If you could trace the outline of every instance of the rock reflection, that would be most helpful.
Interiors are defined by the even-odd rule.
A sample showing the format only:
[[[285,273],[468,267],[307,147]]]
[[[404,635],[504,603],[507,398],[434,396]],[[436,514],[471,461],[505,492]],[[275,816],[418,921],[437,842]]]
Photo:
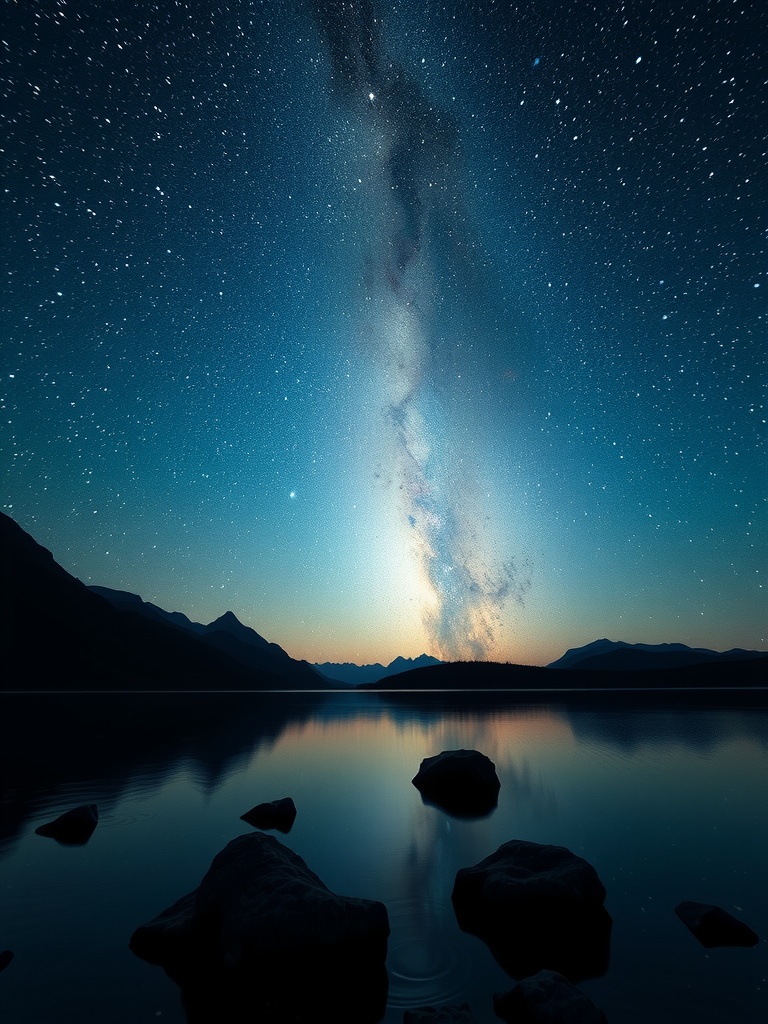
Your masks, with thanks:
[[[262,695],[235,694],[56,694],[4,695],[0,696],[0,856],[10,851],[29,820],[60,803],[63,792],[68,798],[109,808],[129,787],[158,788],[183,765],[203,792],[211,794],[230,773],[246,762],[254,747],[275,741],[289,722],[309,719],[325,699],[325,695],[281,694],[278,701]]]
[[[263,970],[234,973],[208,966],[193,974],[169,975],[178,984],[187,1024],[294,1024],[324,1019],[343,1024],[374,1024],[383,1017],[387,1000],[387,973],[383,966],[372,970],[361,970],[355,961],[314,962],[311,966],[289,968],[282,964],[265,964]]]
[[[552,969],[574,983],[605,975],[609,965],[612,919],[604,907],[595,908],[586,913],[563,914],[549,907],[539,905],[516,913],[503,927],[497,923],[467,926],[465,930],[483,939],[496,961],[511,978],[520,979],[531,976],[544,969]],[[457,916],[462,924],[461,913],[457,910]]]

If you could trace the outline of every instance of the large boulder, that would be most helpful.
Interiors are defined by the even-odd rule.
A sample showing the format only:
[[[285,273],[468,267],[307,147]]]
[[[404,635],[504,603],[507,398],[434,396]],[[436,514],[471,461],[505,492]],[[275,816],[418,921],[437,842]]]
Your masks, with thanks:
[[[294,802],[290,796],[257,805],[241,816],[242,820],[259,829],[274,829],[285,833],[289,832],[294,822],[297,812]]]
[[[520,982],[509,992],[494,996],[494,1010],[497,1016],[510,1024],[606,1024],[606,1017],[585,994],[575,987],[563,976],[553,971],[545,970]]]
[[[411,781],[421,793],[424,800],[437,806],[457,817],[480,817],[488,814],[497,806],[500,784],[493,762],[485,755],[475,750],[461,749],[446,751],[424,759],[417,774]]]
[[[35,829],[36,834],[46,837],[50,837],[65,845],[84,845],[90,838],[98,822],[98,810],[96,804],[89,804],[76,807],[62,814],[52,821],[44,824]]]
[[[752,947],[758,943],[759,937],[750,927],[719,906],[700,903],[692,901],[683,901],[675,908],[675,912],[701,944],[707,948],[723,946]]]
[[[189,1024],[216,1024],[221,1020],[243,1020],[241,1005],[257,1006],[259,1021],[282,1022],[328,1016],[340,1022],[376,1021],[382,1015],[386,1003],[387,981],[385,964],[389,926],[386,908],[379,902],[336,895],[313,873],[299,856],[266,833],[256,832],[233,839],[214,859],[198,888],[134,932],[129,943],[133,952],[149,962],[161,965],[180,984]]]
[[[605,889],[594,868],[586,861],[565,848],[513,839],[473,867],[460,869],[456,876],[452,899],[459,927],[484,939],[502,967],[514,978],[523,978],[545,969],[556,971],[572,981],[601,975],[607,969],[612,921],[604,907]]]

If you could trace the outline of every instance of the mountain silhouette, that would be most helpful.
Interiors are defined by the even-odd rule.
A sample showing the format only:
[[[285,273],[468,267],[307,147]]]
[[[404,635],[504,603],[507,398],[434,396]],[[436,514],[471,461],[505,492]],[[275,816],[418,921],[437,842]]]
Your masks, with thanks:
[[[51,555],[8,516],[0,513],[0,639],[4,656],[2,690],[323,690],[338,680],[349,685],[339,669],[382,670],[377,680],[352,684],[384,689],[539,689],[699,687],[759,687],[768,685],[768,653],[736,649],[721,653],[678,644],[646,645],[601,640],[570,651],[546,668],[493,663],[441,663],[425,654],[416,659],[397,658],[388,666],[324,665],[323,675],[305,661],[300,662],[241,622],[229,611],[208,625],[193,622],[180,612],[168,612],[130,593],[85,585],[60,567]]]
[[[244,667],[257,672],[265,671],[295,677],[297,666],[301,666],[301,678],[296,683],[296,687],[316,689],[328,684],[308,663],[295,661],[278,645],[268,641],[253,629],[240,622],[232,611],[228,611],[208,625],[194,622],[181,612],[168,612],[132,593],[99,586],[89,586],[89,590],[104,598],[116,608],[134,612],[151,621],[160,622],[186,631],[205,640],[209,644]]]
[[[630,644],[625,642],[600,639],[580,648],[569,649],[562,657],[547,667],[557,669],[575,668],[593,671],[634,671],[672,669],[688,666],[711,664],[715,662],[735,662],[764,657],[764,653],[739,649],[719,652],[703,648],[691,648],[681,643],[671,643],[654,645],[644,644]]]
[[[728,651],[723,656],[677,665],[653,660],[653,652],[649,654],[650,661],[633,669],[618,667],[586,668],[580,662],[561,668],[527,666],[489,662],[449,662],[417,669],[365,685],[365,689],[406,691],[429,690],[461,690],[478,694],[484,691],[503,690],[549,691],[558,690],[646,690],[712,688],[768,687],[768,652],[755,652],[751,657],[743,657],[744,652],[737,651],[733,658]]]
[[[241,623],[229,612],[208,626],[199,627],[179,613],[166,613],[134,595],[119,593],[122,599],[113,603],[66,572],[51,555],[8,516],[0,513],[0,563],[3,572],[0,593],[0,633],[4,655],[3,690],[181,689],[321,689],[328,685],[307,662],[298,662]]]
[[[379,663],[360,665],[353,663],[334,663],[328,662],[313,666],[330,681],[343,683],[350,686],[356,686],[370,684],[397,674],[428,666],[441,664],[440,660],[424,653],[413,659],[399,656],[386,666]]]

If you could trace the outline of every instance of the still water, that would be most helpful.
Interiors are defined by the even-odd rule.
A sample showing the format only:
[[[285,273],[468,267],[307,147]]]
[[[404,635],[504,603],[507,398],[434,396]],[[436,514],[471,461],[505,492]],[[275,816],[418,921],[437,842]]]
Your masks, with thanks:
[[[552,696],[548,700],[498,695],[483,705],[450,695],[415,696],[405,702],[374,693],[270,695],[4,695],[0,703],[0,948],[14,950],[14,959],[0,977],[0,1020],[7,1024],[184,1023],[178,988],[163,972],[132,955],[127,943],[135,928],[196,887],[215,854],[236,836],[251,831],[239,816],[260,802],[291,795],[299,812],[290,834],[276,834],[335,892],[383,901],[390,920],[388,1024],[400,1023],[405,1007],[468,1001],[478,1024],[493,1022],[492,995],[514,985],[480,940],[458,930],[450,899],[456,870],[474,864],[512,838],[565,846],[593,864],[607,889],[606,906],[614,921],[607,974],[579,984],[613,1024],[679,1024],[764,1024],[768,1016],[768,710],[761,706],[718,707],[704,694],[683,704]],[[501,783],[498,808],[482,820],[459,820],[424,802],[411,782],[423,757],[461,747],[478,749],[494,760]],[[719,904],[748,923],[762,938],[753,949],[703,949],[673,913],[677,903],[686,899]],[[35,834],[34,828],[74,805],[97,802],[100,821],[87,846],[67,847]]]

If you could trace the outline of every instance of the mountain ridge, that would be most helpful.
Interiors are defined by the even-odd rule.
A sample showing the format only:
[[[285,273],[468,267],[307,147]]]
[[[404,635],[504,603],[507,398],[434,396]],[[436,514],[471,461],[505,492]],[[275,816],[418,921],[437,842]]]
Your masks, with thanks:
[[[306,661],[297,661],[227,611],[207,625],[196,623],[180,612],[167,612],[129,592],[87,586],[64,570],[47,551],[8,516],[0,512],[0,638],[4,667],[0,689],[90,689],[321,690],[351,685],[322,674]],[[388,666],[354,666],[385,671],[376,681],[356,685],[363,689],[550,689],[732,687],[768,687],[768,652],[735,650],[720,652],[678,644],[647,645],[602,639],[570,650],[546,668],[485,662],[442,662],[425,654],[416,659],[398,657]]]
[[[415,658],[397,657],[386,666],[379,663],[360,665],[351,662],[337,663],[328,662],[322,663],[315,663],[314,667],[326,678],[332,681],[341,682],[349,686],[359,686],[377,682],[383,678],[431,665],[442,664],[441,660],[423,653]]]
[[[659,665],[630,670],[606,668],[598,670],[575,667],[560,669],[547,666],[527,666],[494,662],[450,662],[413,670],[406,675],[394,676],[364,686],[360,689],[403,692],[424,690],[441,691],[461,690],[467,693],[498,690],[517,691],[595,691],[602,690],[651,691],[697,689],[768,689],[768,652],[755,652],[755,656],[750,658],[712,660],[679,666]]]
[[[123,592],[123,607],[117,607],[62,568],[50,552],[39,544],[11,518],[0,512],[0,562],[3,584],[0,588],[0,645],[3,652],[4,669],[1,686],[4,690],[139,689],[322,689],[328,685],[307,662],[294,661],[276,645],[257,656],[258,643],[245,643],[242,623],[239,636],[232,633],[233,621],[225,616],[209,634],[185,627],[182,613],[167,613],[142,601],[140,597]]]
[[[195,622],[179,611],[169,612],[133,593],[95,585],[88,588],[106,599],[116,608],[127,609],[154,621],[159,621],[192,633],[244,666],[255,671],[266,669],[277,672],[292,672],[291,666],[297,664],[311,667],[308,662],[294,660],[278,645],[267,640],[256,631],[241,622],[230,609],[207,625]],[[314,688],[320,688],[325,681],[318,673],[316,679],[303,680],[313,684]]]
[[[753,651],[736,648],[723,652],[719,652],[706,648],[693,648],[681,643],[645,644],[641,643],[633,644],[623,641],[613,641],[603,637],[579,648],[571,648],[560,658],[549,664],[547,668],[556,670],[575,669],[594,671],[641,671],[651,669],[668,669],[719,662],[733,662],[760,658],[765,652]]]

